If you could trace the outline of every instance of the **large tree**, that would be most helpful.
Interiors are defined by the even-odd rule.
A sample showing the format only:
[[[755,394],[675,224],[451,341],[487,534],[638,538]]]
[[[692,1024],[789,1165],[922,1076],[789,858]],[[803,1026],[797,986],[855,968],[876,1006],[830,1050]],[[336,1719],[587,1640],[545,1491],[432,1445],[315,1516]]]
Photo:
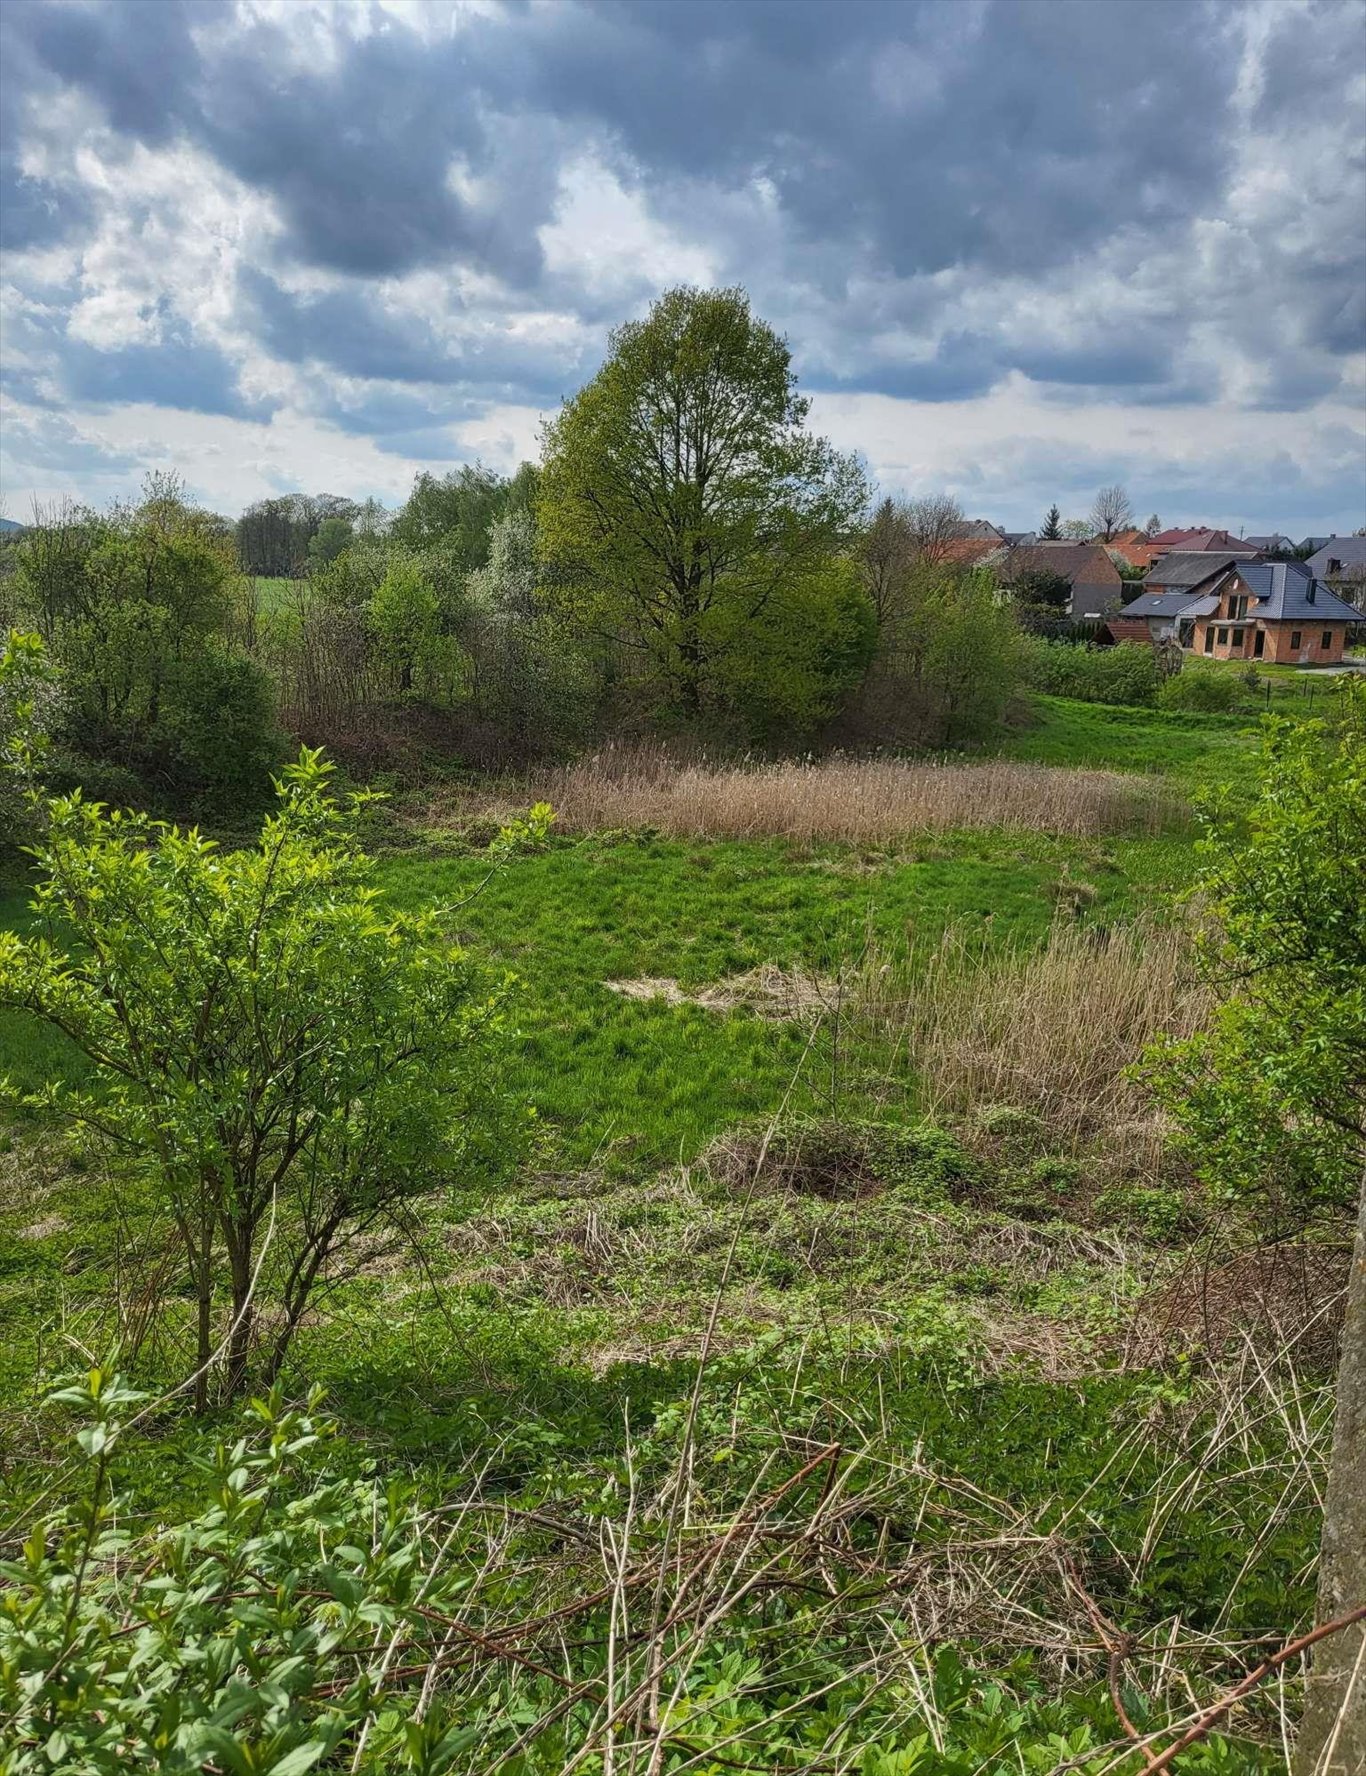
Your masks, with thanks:
[[[629,322],[612,333],[604,366],[546,428],[538,512],[542,548],[560,599],[588,624],[630,651],[664,681],[667,700],[693,718],[718,694],[727,656],[745,646],[753,625],[768,620],[787,587],[809,576],[846,544],[867,503],[867,488],[860,466],[805,430],[809,402],[797,393],[787,343],[752,313],[745,291],[677,288],[658,299],[645,320]]]

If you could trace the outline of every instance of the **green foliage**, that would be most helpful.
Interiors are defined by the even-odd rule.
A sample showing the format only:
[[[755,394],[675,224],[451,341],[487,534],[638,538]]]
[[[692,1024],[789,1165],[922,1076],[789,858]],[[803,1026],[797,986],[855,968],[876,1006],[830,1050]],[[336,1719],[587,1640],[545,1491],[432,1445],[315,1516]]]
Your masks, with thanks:
[[[195,1376],[199,1404],[207,1400],[216,1287],[228,1273],[228,1393],[243,1383],[260,1301],[275,1321],[268,1371],[278,1369],[316,1281],[336,1254],[411,1198],[500,1165],[501,1095],[490,1070],[503,997],[442,934],[435,913],[397,914],[381,906],[370,862],[355,846],[353,812],[329,795],[330,766],[305,749],[279,783],[279,804],[252,850],[222,852],[199,833],[106,811],[73,797],[51,803],[35,904],[47,936],[0,935],[0,1005],[32,1013],[63,1033],[93,1064],[89,1081],[52,1085],[40,1102],[106,1153],[125,1190],[127,1212],[170,1220],[198,1306]],[[66,954],[53,939],[74,932],[79,947]]]
[[[1042,567],[1017,573],[1011,581],[1011,589],[1020,604],[1058,612],[1065,612],[1071,607],[1072,583],[1068,576],[1055,570]]]
[[[38,770],[48,745],[48,730],[51,721],[50,694],[53,675],[38,634],[11,629],[0,648],[0,852],[28,837],[33,823],[32,801]]]
[[[310,541],[308,550],[310,562],[317,565],[325,565],[336,559],[350,543],[352,536],[352,525],[349,520],[335,515],[324,519]]]
[[[1149,644],[1125,642],[1109,648],[1082,647],[1030,637],[1026,640],[1024,657],[1029,683],[1041,691],[1082,701],[1134,706],[1152,705],[1158,698],[1158,673],[1155,652]]]
[[[368,625],[374,637],[380,663],[399,698],[433,697],[450,678],[454,667],[454,649],[442,630],[440,600],[416,561],[400,558],[393,560],[369,602],[367,613]]]
[[[882,628],[878,656],[865,691],[863,722],[878,740],[941,747],[978,745],[997,736],[1006,710],[1019,687],[1023,640],[1011,608],[999,598],[987,574],[963,573],[950,567],[927,567],[919,572],[902,607]]]
[[[1058,505],[1054,502],[1049,509],[1039,533],[1041,540],[1046,541],[1055,541],[1061,539],[1061,515]]]
[[[1188,1484],[1199,1448],[1168,1447],[1162,1401],[1134,1377],[1057,1389],[1026,1381],[973,1388],[936,1385],[934,1363],[856,1364],[840,1394],[842,1434],[890,1414],[913,1443],[879,1435],[868,1461],[826,1463],[803,1483],[781,1445],[781,1420],[822,1426],[833,1379],[773,1347],[766,1379],[744,1363],[721,1362],[695,1393],[658,1403],[628,1459],[584,1460],[548,1422],[512,1429],[540,1472],[495,1547],[478,1529],[493,1500],[432,1514],[412,1487],[364,1475],[316,1396],[289,1410],[276,1393],[252,1402],[239,1436],[218,1442],[201,1465],[207,1500],[142,1533],[117,1484],[138,1467],[127,1422],[144,1398],[98,1368],[53,1398],[77,1413],[82,1491],[36,1526],[2,1571],[0,1679],[12,1776],[63,1770],[90,1776],[154,1767],[174,1776],[210,1769],[238,1776],[299,1776],[322,1767],[423,1776],[503,1768],[553,1776],[576,1755],[600,1762],[604,1719],[651,1671],[661,1693],[656,1739],[669,1759],[784,1770],[831,1752],[873,1776],[946,1776],[1113,1769],[1118,1725],[1101,1677],[1060,1689],[1026,1650],[967,1659],[947,1645],[920,1659],[921,1629],[876,1577],[884,1560],[910,1554],[922,1593],[947,1554],[945,1527],[1017,1544],[1031,1539],[1015,1503],[993,1518],[999,1489],[1049,1515],[1049,1498],[1085,1496],[1106,1543],[1137,1550],[1147,1511],[1132,1495],[1165,1455]],[[1249,1490],[1239,1472],[1224,1477],[1226,1505],[1182,1491],[1144,1562],[1151,1609],[1179,1610],[1196,1627],[1208,1619],[1223,1563],[1242,1554],[1225,1527]],[[1215,1737],[1182,1758],[1196,1776],[1249,1776],[1272,1765],[1256,1743]],[[646,1579],[666,1605],[604,1656],[619,1602]],[[687,1456],[701,1532],[648,1502]],[[1145,1445],[1114,1479],[1106,1448],[1120,1413],[1146,1415]],[[840,1534],[821,1550],[821,1593],[801,1564],[807,1518],[832,1508]],[[626,1535],[623,1587],[579,1550]],[[739,1583],[755,1528],[770,1530],[759,1555],[760,1596],[744,1599]],[[678,1591],[648,1563],[661,1541],[685,1577]],[[1162,1725],[1160,1711],[1135,1687],[1128,1704],[1143,1729]],[[1047,1560],[1019,1574],[1037,1608]],[[1063,1518],[1056,1534],[1071,1562],[1084,1558]],[[953,1454],[947,1470],[927,1466],[924,1447]],[[1263,1569],[1273,1534],[1264,1529],[1252,1565]],[[954,1582],[973,1583],[970,1550]],[[1249,1452],[1273,1453],[1264,1431]]]
[[[1366,690],[1345,681],[1328,716],[1294,723],[1272,718],[1264,739],[1259,794],[1244,822],[1216,803],[1203,849],[1199,890],[1215,924],[1201,951],[1206,965],[1226,996],[1209,1033],[1159,1047],[1149,1059],[1149,1076],[1161,1100],[1171,1110],[1204,1177],[1225,1191],[1285,1193],[1294,1207],[1351,1201],[1366,1154]]]
[[[645,321],[627,323],[612,334],[606,364],[546,428],[538,506],[541,544],[556,597],[578,624],[607,633],[632,661],[645,661],[662,697],[687,719],[695,718],[723,697],[720,672],[743,673],[733,658],[772,629],[795,629],[801,618],[792,600],[848,538],[867,501],[866,486],[859,466],[804,430],[810,402],[797,395],[787,345],[752,313],[743,290],[703,291],[680,288],[658,299]]]
[[[68,749],[126,768],[180,796],[263,792],[276,751],[270,694],[262,677],[228,642],[238,587],[234,547],[220,520],[187,504],[177,483],[151,479],[137,508],[116,508],[106,516],[59,514],[26,532],[17,552],[17,600],[39,626],[60,676],[61,694],[54,737]],[[215,709],[222,721],[219,736],[205,735]]]
[[[1229,712],[1238,706],[1241,693],[1239,680],[1230,672],[1196,659],[1184,660],[1181,670],[1167,678],[1161,686],[1158,697],[1159,706],[1167,709],[1212,712]],[[1246,688],[1256,691],[1255,683]]]
[[[757,622],[747,620],[737,606],[720,610],[710,630],[719,643],[716,682],[724,705],[735,711],[748,737],[758,742],[794,744],[809,736],[813,729],[833,716],[858,686],[874,654],[878,634],[872,607],[853,561],[834,556],[805,573],[795,573]]]
[[[486,565],[493,525],[509,508],[526,509],[536,475],[533,466],[524,464],[512,481],[479,464],[464,465],[440,479],[427,471],[419,472],[407,502],[395,517],[390,534],[395,542],[411,550],[423,551],[437,545],[450,555],[460,577]]]

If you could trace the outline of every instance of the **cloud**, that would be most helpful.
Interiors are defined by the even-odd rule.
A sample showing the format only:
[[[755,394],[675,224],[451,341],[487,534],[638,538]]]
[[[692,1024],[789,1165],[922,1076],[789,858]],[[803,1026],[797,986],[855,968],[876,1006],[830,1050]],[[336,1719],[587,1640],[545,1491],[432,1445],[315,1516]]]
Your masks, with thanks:
[[[0,12],[0,218],[7,254],[6,360],[11,399],[73,421],[72,485],[92,475],[74,440],[123,432],[121,409],[202,416],[261,457],[263,475],[314,480],[313,465],[276,460],[278,438],[289,434],[384,485],[422,463],[531,447],[537,420],[597,367],[608,329],[674,282],[745,283],[759,312],[787,334],[805,387],[871,417],[894,413],[905,442],[866,448],[888,473],[914,459],[917,477],[962,478],[957,415],[981,415],[980,499],[1019,518],[1021,457],[1008,448],[1024,387],[1035,424],[1030,474],[1140,476],[1199,508],[1238,489],[1225,464],[1277,429],[1300,480],[1267,476],[1266,493],[1333,486],[1343,522],[1358,522],[1366,494],[1324,441],[1359,425],[1366,321],[1366,83],[1357,0],[852,0],[839,6],[715,0],[562,0],[556,5],[220,0],[10,0]],[[1131,433],[1144,411],[1163,421],[1149,448]],[[1186,437],[1200,436],[1208,473],[1189,461]],[[1100,425],[1110,445],[1081,448]]]

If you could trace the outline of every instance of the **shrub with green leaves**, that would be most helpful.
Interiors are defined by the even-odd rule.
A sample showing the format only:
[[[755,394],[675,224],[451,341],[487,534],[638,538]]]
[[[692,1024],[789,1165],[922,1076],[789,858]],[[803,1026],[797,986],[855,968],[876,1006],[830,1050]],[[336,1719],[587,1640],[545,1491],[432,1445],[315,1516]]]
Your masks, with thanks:
[[[1162,708],[1209,712],[1229,712],[1236,708],[1242,692],[1238,678],[1231,672],[1200,660],[1186,660],[1180,671],[1167,678],[1161,687],[1158,700]],[[1256,684],[1256,674],[1252,673],[1252,689]]]
[[[1123,642],[1111,648],[1093,648],[1029,638],[1026,643],[1026,667],[1029,683],[1037,690],[1082,701],[1120,705],[1141,706],[1154,704],[1158,693],[1158,671],[1154,649],[1146,643]]]
[[[330,793],[331,765],[306,748],[278,782],[278,804],[253,848],[224,851],[201,834],[66,797],[50,803],[34,906],[46,935],[0,934],[0,1006],[31,1013],[65,1034],[93,1065],[88,1085],[53,1084],[34,1101],[105,1154],[126,1212],[160,1227],[179,1247],[196,1311],[194,1375],[197,1405],[208,1404],[210,1363],[225,1349],[227,1394],[242,1387],[262,1325],[267,1375],[278,1371],[316,1283],[415,1198],[498,1171],[515,1150],[497,1063],[505,993],[445,933],[439,912],[402,913],[385,906],[355,834],[360,796],[343,803]],[[550,811],[540,809],[531,823],[543,831]]]

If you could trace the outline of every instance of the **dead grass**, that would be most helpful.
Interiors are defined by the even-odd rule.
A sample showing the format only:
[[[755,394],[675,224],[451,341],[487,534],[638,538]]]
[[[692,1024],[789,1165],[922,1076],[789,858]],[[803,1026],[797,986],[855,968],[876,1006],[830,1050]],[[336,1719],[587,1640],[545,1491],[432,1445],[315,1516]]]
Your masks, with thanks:
[[[603,981],[603,986],[620,996],[637,1000],[663,1000],[670,1005],[691,1004],[720,1013],[746,1009],[759,1016],[783,1020],[800,1020],[820,1016],[838,1002],[841,983],[799,970],[785,970],[773,964],[765,964],[691,993],[672,977],[644,977]]]
[[[954,1120],[975,1113],[979,1135],[989,1142],[994,1134],[983,1107],[1010,1106],[1034,1118],[1051,1151],[1081,1152],[1103,1138],[1111,1169],[1148,1171],[1163,1145],[1161,1122],[1127,1071],[1158,1032],[1186,1035],[1198,1027],[1209,1009],[1209,994],[1191,970],[1189,929],[1144,918],[1124,927],[1094,928],[1060,918],[1041,950],[983,951],[967,929],[952,929],[932,948],[870,958],[852,992],[856,1015],[880,1037],[898,1064],[914,1071],[925,1113]]]
[[[1182,823],[1186,810],[1181,798],[1161,780],[1108,771],[1061,768],[1005,761],[970,764],[876,758],[732,765],[680,763],[659,751],[608,749],[539,780],[538,789],[555,808],[562,829],[579,832],[648,826],[671,836],[706,839],[782,836],[797,841],[882,842],[919,830],[998,827],[1082,836],[1127,831],[1158,832]]]

